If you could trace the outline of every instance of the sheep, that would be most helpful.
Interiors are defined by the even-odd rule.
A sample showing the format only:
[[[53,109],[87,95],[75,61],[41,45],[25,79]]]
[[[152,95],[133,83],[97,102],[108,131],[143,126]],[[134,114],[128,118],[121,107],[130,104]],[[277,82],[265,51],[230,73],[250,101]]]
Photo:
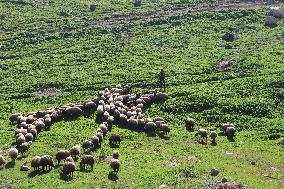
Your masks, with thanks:
[[[10,158],[11,158],[14,162],[17,157],[18,155],[18,150],[15,148],[11,148],[8,152]]]
[[[33,136],[35,139],[37,135],[37,130],[35,129],[31,129],[30,132]]]
[[[41,167],[41,163],[40,160],[41,162],[41,157],[39,156],[34,156],[32,159],[31,163],[31,167],[35,170],[39,170],[40,165]]]
[[[4,157],[0,155],[0,168],[2,168],[5,164],[6,162]]]
[[[30,124],[34,122],[36,119],[33,115],[29,115],[26,120],[26,123]]]
[[[133,129],[137,129],[138,127],[138,120],[131,117],[131,118],[127,120],[129,127]]]
[[[122,124],[126,124],[127,122],[127,116],[123,114],[120,114],[120,115],[119,119]]]
[[[120,153],[118,151],[115,151],[115,153],[114,151],[112,155],[113,159],[119,159]]]
[[[40,161],[41,167],[42,165],[42,170],[45,170],[47,167],[49,170],[52,169],[54,167],[54,163],[52,157],[48,155],[45,155],[41,157]]]
[[[193,130],[195,124],[195,120],[191,118],[187,118],[185,121],[186,129],[189,130]]]
[[[110,163],[110,167],[114,170],[112,171],[116,173],[119,171],[120,167],[120,161],[117,159],[112,159]]]
[[[23,136],[19,136],[16,141],[17,145],[18,146],[19,146],[23,143],[26,142],[25,137]]]
[[[73,146],[70,150],[70,154],[73,159],[77,159],[77,157],[80,153],[80,146],[76,145],[77,146]]]
[[[220,130],[224,133],[222,134],[226,134],[226,131],[228,127],[236,127],[232,124],[226,123],[227,124],[223,124],[220,126]]]
[[[97,107],[96,103],[92,101],[88,101],[90,102],[86,102],[84,105],[84,110],[87,112],[93,112]]]
[[[82,145],[84,151],[85,153],[87,148],[88,149],[92,147],[92,142],[88,140],[85,140]]]
[[[164,134],[162,135],[166,135],[172,130],[167,126],[169,125],[163,124],[159,127],[159,130]]]
[[[23,115],[19,113],[15,113],[13,114],[9,117],[10,122],[13,123],[17,121],[19,119],[17,118]]]
[[[17,123],[19,124],[23,122],[26,122],[27,117],[23,116],[18,116],[17,119]]]
[[[59,165],[61,160],[65,160],[65,159],[70,156],[70,152],[67,150],[61,150],[57,152],[55,156],[57,161],[58,161],[58,163]]]
[[[269,15],[270,15],[276,18],[283,18],[284,16],[284,10],[279,8],[280,7],[271,7],[270,10]]]
[[[45,127],[45,125],[43,121],[38,121],[40,120],[37,121],[33,123],[36,127],[37,132],[40,133]]]
[[[118,144],[119,145],[121,141],[121,138],[119,134],[115,134],[115,133],[111,135],[109,139],[109,144],[112,145],[117,145]]]
[[[150,134],[154,134],[155,132],[157,127],[155,123],[153,122],[150,122],[146,123],[146,124],[144,128],[146,132],[146,133]]]
[[[48,128],[52,125],[52,121],[51,117],[47,117],[49,118],[45,118],[44,121],[45,126]]]
[[[35,140],[34,139],[34,135],[32,133],[28,133],[25,135],[25,139],[27,142]]]
[[[99,143],[101,146],[101,144],[103,140],[103,134],[101,132],[97,132],[96,135],[99,139]]]
[[[275,17],[271,16],[267,16],[265,20],[265,26],[267,26],[271,28],[273,28],[277,26],[277,21],[278,21]]]
[[[212,140],[212,144],[216,144],[216,139],[218,135],[217,132],[213,131],[211,131],[209,137],[210,135],[210,137]]]
[[[78,106],[72,106],[74,107],[69,107],[65,109],[64,115],[67,117],[77,117],[83,114],[83,113],[82,109]]]
[[[227,127],[226,129],[226,133],[227,137],[232,138],[235,136],[236,131],[235,127]]]
[[[27,166],[27,162],[25,162],[21,164],[20,171],[28,171],[31,169]]]
[[[62,172],[63,174],[68,176],[73,177],[73,173],[75,170],[75,163],[73,162],[64,162]]]
[[[109,131],[111,131],[113,123],[114,123],[114,117],[113,116],[109,116],[107,120],[108,128]]]
[[[154,100],[159,101],[163,101],[169,99],[169,96],[168,95],[164,93],[159,92],[155,94],[157,95],[154,96]]]
[[[93,170],[93,166],[95,162],[95,158],[93,156],[89,155],[83,155],[82,160],[81,158],[80,165],[81,169],[86,169],[88,165],[89,166],[91,167],[91,170]]]
[[[25,122],[23,122],[19,124],[19,128],[27,129],[27,123]]]
[[[92,142],[94,150],[95,149],[99,147],[101,145],[100,140],[96,135],[92,137]]]
[[[20,134],[18,133],[22,133],[24,135],[28,134],[27,133],[27,129],[26,129],[20,128],[22,129],[16,129],[15,131],[15,135]]]
[[[27,152],[32,143],[32,141],[28,141],[30,142],[25,142],[20,145],[19,148],[19,152],[20,152],[22,156]]]
[[[96,116],[100,116],[99,117],[103,115],[104,113],[104,106],[103,105],[99,105],[97,108],[96,114],[98,115]]]
[[[200,136],[202,139],[205,138],[205,141],[207,145],[207,141],[208,131],[204,129],[199,129],[195,135],[195,137]]]
[[[104,124],[100,124],[99,127],[102,131],[104,136],[105,134],[106,136],[107,131],[108,133],[108,129],[106,125],[106,124],[102,123]]]

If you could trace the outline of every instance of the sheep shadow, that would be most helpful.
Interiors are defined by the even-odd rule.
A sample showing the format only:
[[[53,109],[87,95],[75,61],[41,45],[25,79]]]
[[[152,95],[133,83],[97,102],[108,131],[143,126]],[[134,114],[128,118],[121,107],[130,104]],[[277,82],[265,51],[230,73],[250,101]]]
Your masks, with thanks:
[[[157,133],[146,133],[147,137],[156,137],[157,135]]]
[[[9,169],[14,168],[15,164],[15,162],[13,161],[8,162],[5,166],[5,169]]]
[[[35,170],[31,171],[28,175],[28,178],[32,178],[38,175],[43,175],[44,173],[40,170]]]
[[[72,176],[68,176],[62,173],[60,173],[60,179],[65,181],[68,182],[73,180],[73,177]]]
[[[215,142],[211,142],[210,145],[212,146],[216,146],[218,144]]]
[[[168,140],[170,139],[170,137],[164,134],[160,133],[158,133],[158,135],[161,139]]]
[[[108,175],[108,179],[112,181],[114,181],[118,180],[118,178],[117,174],[112,171],[110,171]]]
[[[93,171],[93,169],[89,169],[81,167],[80,168],[80,172],[89,173]]]
[[[235,139],[232,137],[227,136],[227,140],[230,142],[235,142]]]
[[[119,148],[121,146],[119,144],[109,143],[109,147],[112,148]]]

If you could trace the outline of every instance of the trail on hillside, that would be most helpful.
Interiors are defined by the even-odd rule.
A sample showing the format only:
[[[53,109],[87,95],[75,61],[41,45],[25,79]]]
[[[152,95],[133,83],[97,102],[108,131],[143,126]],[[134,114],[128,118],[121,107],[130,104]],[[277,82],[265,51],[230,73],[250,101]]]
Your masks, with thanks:
[[[155,13],[149,13],[137,15],[131,15],[112,18],[105,20],[97,20],[89,21],[87,25],[87,27],[110,27],[118,25],[129,22],[143,22],[154,18],[158,18],[175,16],[197,12],[214,11],[219,11],[221,10],[232,9],[249,8],[254,9],[267,8],[275,5],[284,4],[279,1],[272,1],[269,3],[260,1],[254,2],[232,2],[220,1],[222,2],[210,3],[205,3],[199,4],[195,6],[181,9],[173,10],[162,11]]]

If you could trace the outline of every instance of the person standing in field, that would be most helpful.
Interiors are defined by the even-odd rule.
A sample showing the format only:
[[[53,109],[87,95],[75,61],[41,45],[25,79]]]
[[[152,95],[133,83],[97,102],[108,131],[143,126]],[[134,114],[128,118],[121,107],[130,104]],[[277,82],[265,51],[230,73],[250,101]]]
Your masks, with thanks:
[[[160,87],[164,87],[164,91],[166,87],[165,77],[165,73],[163,69],[162,68],[158,76],[160,84]]]

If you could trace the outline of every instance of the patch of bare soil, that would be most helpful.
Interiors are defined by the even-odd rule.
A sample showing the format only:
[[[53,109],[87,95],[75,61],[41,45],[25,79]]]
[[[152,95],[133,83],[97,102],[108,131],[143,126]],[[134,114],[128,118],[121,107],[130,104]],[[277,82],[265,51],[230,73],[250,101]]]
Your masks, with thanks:
[[[251,189],[251,188],[245,185],[239,184],[235,183],[237,182],[225,181],[218,181],[216,184],[216,189]]]
[[[45,89],[41,91],[35,92],[34,95],[36,97],[41,97],[60,94],[62,93],[62,90],[54,88],[47,88],[49,89]]]

